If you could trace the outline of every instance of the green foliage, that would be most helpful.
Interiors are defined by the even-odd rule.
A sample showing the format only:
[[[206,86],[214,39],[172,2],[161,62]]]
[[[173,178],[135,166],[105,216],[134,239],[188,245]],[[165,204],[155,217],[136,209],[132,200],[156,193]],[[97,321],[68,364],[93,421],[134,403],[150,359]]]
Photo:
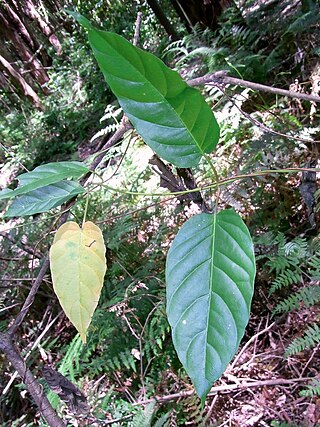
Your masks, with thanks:
[[[284,300],[280,302],[274,307],[273,312],[274,314],[281,313],[290,312],[299,309],[302,305],[309,308],[316,304],[320,302],[320,285],[310,285],[296,291],[290,295]],[[290,282],[290,285],[295,283],[299,283],[301,279],[301,275],[300,278],[295,282]],[[282,285],[287,286],[289,285],[286,281],[284,285],[282,282]]]
[[[17,189],[10,191],[6,191],[2,197],[2,191],[0,194],[0,198],[11,198],[19,195],[28,193],[32,191],[46,186],[52,184],[54,184],[66,178],[78,178],[88,172],[88,170],[86,166],[79,162],[59,162],[55,163],[50,163],[37,167],[33,171],[22,174],[18,176],[19,184]]]
[[[289,295],[287,296],[274,307],[273,312],[275,314],[299,309],[301,306],[310,307],[319,302],[320,298],[320,287],[315,282],[319,276],[320,254],[313,251],[312,247],[306,238],[297,237],[290,241],[283,233],[273,233],[269,232],[259,237],[255,242],[265,245],[265,253],[256,259],[265,259],[265,265],[270,273],[275,272],[275,277],[269,290],[269,295],[272,295],[282,290],[286,290]]]
[[[276,291],[281,289],[285,287],[289,287],[289,285],[293,285],[301,282],[301,275],[300,268],[297,266],[298,271],[293,271],[290,269],[285,270],[279,273],[276,278],[273,282],[271,287],[269,291],[269,295],[273,294]],[[277,267],[279,267],[279,263],[278,262]]]
[[[181,377],[187,383],[171,342],[169,325],[165,315],[164,256],[168,242],[176,232],[176,225],[185,219],[184,214],[178,215],[178,209],[169,211],[153,206],[149,212],[136,212],[137,208],[146,208],[139,196],[123,195],[119,197],[109,189],[117,182],[120,192],[149,190],[150,170],[138,170],[137,164],[127,158],[135,153],[139,162],[143,162],[139,142],[129,149],[123,164],[127,174],[124,178],[110,162],[107,171],[117,174],[104,190],[91,192],[89,214],[103,223],[108,249],[109,273],[89,333],[88,345],[84,347],[78,336],[64,344],[70,337],[67,331],[55,350],[56,354],[65,354],[59,368],[76,381],[80,376],[91,382],[98,377],[106,379],[107,394],[90,396],[101,408],[100,419],[105,420],[103,411],[116,418],[131,413],[133,425],[167,425],[170,413],[166,412],[156,420],[152,405],[144,412],[134,409],[123,396],[152,396],[160,390],[163,394],[170,392]],[[75,150],[79,142],[91,137],[92,142],[118,126],[112,122],[100,133],[96,134],[96,122],[111,99],[99,75],[89,53],[82,32],[70,42],[75,44],[68,64],[61,59],[59,72],[53,70],[49,87],[61,96],[47,98],[44,113],[26,114],[25,118],[12,115],[0,119],[0,132],[10,139],[10,146],[18,159],[37,164],[52,156],[56,159],[76,158]],[[216,33],[198,30],[168,50],[168,55],[179,55],[179,66],[194,64],[188,75],[226,68],[249,79],[262,80],[269,78],[274,85],[279,67],[296,48],[295,32],[280,27],[270,34],[271,23],[258,29],[251,24],[256,16],[250,16],[245,22],[236,9],[231,7],[223,17],[223,23]],[[307,151],[303,143],[257,132],[246,122],[230,99],[222,105],[222,144],[218,147],[214,163],[221,177],[277,166],[296,164],[304,158]],[[320,276],[319,255],[312,252],[306,238],[289,239],[284,233],[271,233],[260,245],[267,247],[262,259],[269,276],[275,276],[269,294],[286,298],[274,306],[274,313],[311,306],[319,301],[319,286],[311,282]],[[287,182],[287,177],[270,173],[269,177],[262,177],[221,189],[221,206],[230,204],[246,214],[248,222],[258,231],[273,230],[280,226],[285,232],[293,222],[288,213],[297,205],[297,181]],[[109,9],[97,2],[79,0],[77,4],[81,13],[89,13],[98,24],[123,27],[125,35],[131,39],[135,16],[124,17],[128,8],[135,12],[139,2],[114,2],[117,19],[109,19]],[[277,103],[271,106],[259,99],[262,114],[253,113],[252,118],[281,133],[284,122],[291,130],[291,135],[299,137],[304,130],[298,119],[285,111],[285,104]],[[236,295],[240,287],[233,275],[242,268],[249,244],[237,253],[238,243],[236,238],[232,245],[229,240],[228,253],[220,251],[212,263],[216,274],[219,268],[229,277],[220,283],[233,282]],[[167,70],[160,62],[130,47],[124,40],[109,33],[109,43],[122,46],[131,57],[130,77],[138,70],[141,58],[152,65],[142,82],[150,95],[150,80],[160,81],[157,71]],[[224,289],[227,305],[241,327],[234,328],[232,350],[233,354],[248,319],[251,291],[247,293],[239,318],[234,305],[234,296]],[[178,403],[179,424],[193,421],[197,425],[203,417],[203,409],[197,398],[191,398],[190,405]],[[306,35],[300,24],[310,18],[310,9],[291,19],[289,28],[296,28],[300,38]],[[197,176],[201,182],[212,182],[212,171],[202,161]],[[119,84],[114,76],[109,77],[120,99],[126,96],[126,82]],[[316,346],[318,330],[313,327],[303,345]],[[124,155],[124,144],[107,153],[106,161]],[[167,156],[163,138],[158,153],[178,165],[175,155]],[[218,234],[217,245],[231,235],[230,228]],[[71,213],[81,218],[84,205],[80,202]],[[219,100],[215,89],[208,89],[210,103]],[[249,110],[257,106],[239,100],[236,105]],[[32,232],[32,240],[39,226],[25,222]],[[189,112],[187,130],[192,130],[193,112]],[[149,105],[143,102],[138,121]],[[173,100],[164,99],[166,108],[172,108]],[[241,97],[248,100],[250,91],[241,91]],[[179,80],[169,77],[162,80],[174,84]],[[208,152],[201,145],[196,157]],[[116,69],[127,78],[125,66]],[[112,112],[107,112],[107,120],[116,118]],[[212,194],[208,191],[204,194],[210,203]],[[133,114],[137,114],[137,105],[132,104]],[[200,125],[202,137],[206,120]],[[205,282],[200,274],[196,284]],[[198,108],[195,116],[203,116]],[[234,251],[238,254],[234,266]],[[13,129],[20,119],[23,123]],[[184,299],[190,298],[193,288]],[[153,83],[151,92],[158,87]],[[48,246],[46,238],[42,248]],[[281,82],[287,84],[282,74]],[[159,382],[159,372],[164,377]],[[193,364],[200,364],[196,357]],[[197,93],[188,89],[188,94]],[[200,146],[192,143],[191,148]]]
[[[276,276],[269,290],[269,295],[275,295],[282,292],[282,297],[280,301],[275,304],[272,311],[274,315],[282,313],[286,313],[316,306],[320,301],[320,287],[318,283],[320,264],[320,256],[319,252],[314,252],[313,246],[313,242],[308,242],[306,238],[296,237],[290,241],[284,234],[279,233],[267,233],[259,237],[256,243],[261,243],[265,244],[264,255],[261,255],[257,258],[266,260],[265,265],[269,274],[273,271]],[[318,345],[320,341],[320,329],[316,322],[305,330],[301,332],[302,336],[295,338],[287,347],[285,351],[285,357],[299,353],[307,349],[311,349]],[[315,248],[317,251],[317,244]]]
[[[30,172],[18,176],[19,186],[15,190],[5,189],[0,192],[0,199],[13,198],[17,197],[10,206],[4,217],[22,216],[26,216],[49,211],[49,210],[61,205],[75,196],[85,192],[84,188],[76,182],[68,181],[64,181],[65,178],[78,178],[89,171],[81,162],[59,162],[55,163],[50,163],[39,166]]]
[[[155,408],[155,402],[150,404],[143,410],[141,409],[139,413],[136,414],[132,420],[132,427],[168,427],[169,425],[169,421],[168,419],[170,415],[170,413],[164,414],[156,421],[154,423],[154,418],[157,411]]]
[[[72,36],[66,37],[63,46],[63,55],[54,58],[52,67],[48,72],[50,79],[47,85],[49,95],[43,99],[44,111],[36,111],[23,104],[15,106],[9,114],[0,116],[0,135],[6,147],[14,155],[14,159],[23,163],[29,170],[42,163],[59,160],[78,159],[76,152],[78,145],[92,135],[95,124],[99,120],[101,112],[110,98],[110,93],[107,88],[92,56],[88,54],[88,49],[77,29],[74,29]],[[11,158],[7,154],[6,158]]]
[[[248,321],[255,274],[255,267],[253,247],[249,232],[239,215],[232,210],[225,210],[215,215],[203,214],[195,216],[185,223],[178,233],[168,253],[166,269],[167,295],[167,312],[172,331],[173,341],[181,362],[192,379],[199,397],[204,400],[214,381],[219,378],[236,352]]]
[[[202,155],[212,152],[219,140],[219,128],[211,110],[197,89],[189,87],[185,81],[174,71],[166,67],[164,63],[154,56],[134,46],[117,34],[95,30],[90,23],[81,16],[77,18],[81,24],[87,28],[89,41],[100,67],[108,84],[118,99],[121,106],[137,131],[148,145],[162,158],[179,167],[192,167],[198,164]]]
[[[293,355],[305,350],[307,348],[309,349],[314,347],[320,343],[320,327],[315,323],[311,326],[309,326],[302,337],[299,337],[293,340],[287,348],[285,352],[286,357]]]
[[[311,384],[310,384],[303,390],[300,393],[301,396],[311,397],[316,396],[320,396],[320,381],[318,380],[313,380]]]
[[[311,38],[319,38],[319,6],[315,5],[304,14],[296,3],[292,8],[289,1],[273,2],[271,7],[263,2],[259,4],[247,1],[243,9],[235,5],[230,5],[224,12],[220,19],[220,25],[216,31],[208,30],[203,31],[199,26],[195,26],[192,34],[184,36],[180,41],[171,43],[166,50],[165,54],[170,58],[174,59],[177,67],[191,73],[191,77],[224,69],[228,70],[231,75],[258,82],[270,81],[274,86],[275,81],[283,82],[283,67],[285,62],[286,68],[291,71],[291,77],[299,74],[303,59],[295,56],[297,44],[303,45],[302,49],[305,53],[314,48]],[[287,14],[283,13],[284,9],[288,10]]]
[[[29,192],[23,196],[15,198],[3,217],[19,217],[33,215],[39,213],[47,212],[52,209],[62,205],[75,196],[86,192],[83,187],[77,183],[72,181],[61,181],[54,184],[43,187]]]

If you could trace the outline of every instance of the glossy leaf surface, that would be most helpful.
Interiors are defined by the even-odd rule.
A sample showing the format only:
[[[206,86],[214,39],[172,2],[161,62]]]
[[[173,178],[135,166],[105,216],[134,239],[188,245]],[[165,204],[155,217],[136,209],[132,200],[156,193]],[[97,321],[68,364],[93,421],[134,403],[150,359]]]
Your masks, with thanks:
[[[49,211],[49,210],[59,206],[66,202],[76,195],[80,194],[85,192],[84,188],[78,183],[71,181],[62,181],[55,184],[39,188],[24,195],[18,196],[12,203],[4,216],[5,217],[26,216]]]
[[[134,46],[122,37],[114,33],[101,31],[93,28],[85,18],[74,15],[82,25],[88,29],[89,41],[99,65],[109,86],[117,97],[122,108],[138,132],[149,146],[162,158],[179,167],[193,167],[198,164],[202,155],[213,151],[219,139],[219,127],[210,108],[198,90],[188,86],[178,73],[170,69],[157,57]]]
[[[67,178],[79,178],[88,172],[88,168],[80,162],[56,162],[54,163],[49,163],[36,167],[33,171],[19,175],[17,178],[19,181],[19,186],[13,191],[4,190],[0,192],[0,200],[2,199],[11,198],[19,195],[24,194],[45,186],[59,182]]]
[[[56,233],[53,244],[50,250],[50,266],[54,290],[65,313],[70,320],[79,332],[84,343],[86,342],[86,333],[91,321],[92,316],[99,300],[106,268],[105,247],[101,230],[96,225],[91,222],[86,222],[82,229],[76,222],[67,222],[60,227]]]
[[[199,396],[204,400],[212,385],[223,373],[237,350],[249,318],[255,273],[255,266],[253,246],[249,231],[239,215],[234,210],[224,210],[215,215],[205,214],[195,215],[183,225],[173,242],[167,257],[166,273],[167,289],[167,312],[172,331],[173,341],[180,360],[191,378]]]

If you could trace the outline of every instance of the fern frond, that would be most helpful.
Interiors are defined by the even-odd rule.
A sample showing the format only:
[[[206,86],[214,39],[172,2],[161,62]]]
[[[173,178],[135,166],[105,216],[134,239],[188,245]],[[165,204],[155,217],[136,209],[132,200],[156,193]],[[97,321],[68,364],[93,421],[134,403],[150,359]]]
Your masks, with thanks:
[[[125,350],[121,352],[106,363],[111,369],[116,369],[120,370],[124,367],[129,370],[131,370],[131,369],[135,372],[137,371],[136,362],[136,360],[132,354],[129,348],[126,348]]]
[[[116,120],[121,114],[123,112],[122,108],[119,108],[115,109],[115,106],[109,104],[106,109],[105,112],[104,116],[100,119],[100,122],[110,119]]]
[[[293,285],[298,283],[301,282],[301,272],[299,267],[297,271],[293,271],[289,269],[287,269],[279,274],[276,279],[272,282],[272,285],[269,291],[269,296],[274,293],[274,292],[290,285]]]
[[[307,385],[306,389],[302,390],[299,394],[302,396],[311,397],[316,396],[314,395],[320,396],[320,381],[318,380],[313,380],[312,384],[308,385]]]
[[[295,259],[297,259],[295,258],[301,259],[305,258],[308,253],[309,249],[308,243],[307,243],[306,239],[300,238],[296,238],[292,241],[287,243],[283,246],[284,254],[288,257]]]
[[[153,427],[168,427],[169,425],[170,420],[169,419],[171,413],[169,412],[165,414],[164,414],[154,423]]]
[[[311,278],[312,281],[320,280],[320,253],[318,252],[317,252],[309,259],[307,264],[309,268],[308,274]]]
[[[107,135],[107,134],[115,131],[119,128],[120,124],[120,120],[118,120],[118,118],[122,113],[123,112],[122,108],[116,108],[113,104],[108,104],[105,110],[105,113],[100,120],[100,122],[102,122],[106,120],[111,120],[112,122],[107,126],[96,133],[90,140],[90,142],[92,142],[98,138]]]
[[[273,314],[280,313],[289,312],[298,309],[302,302],[307,308],[319,302],[320,300],[320,286],[318,285],[313,286],[305,287],[296,292],[292,294],[284,300],[277,304],[273,311]]]
[[[315,323],[311,326],[309,326],[303,337],[299,337],[293,340],[287,348],[285,352],[285,357],[287,357],[298,353],[306,349],[307,348],[312,348],[316,346],[316,345],[320,343],[320,330],[319,326]]]
[[[142,409],[136,414],[132,420],[132,427],[151,427],[151,425],[152,419],[155,413],[155,402],[151,402],[143,411]]]
[[[183,409],[184,413],[188,415],[187,422],[188,420],[188,424],[197,426],[201,424],[204,418],[204,408],[202,408],[201,401],[196,396],[192,396],[184,401]]]
[[[76,377],[80,370],[81,350],[83,346],[81,338],[78,333],[73,339],[62,361],[59,366],[59,372],[63,375],[67,375],[73,383],[76,381]]]

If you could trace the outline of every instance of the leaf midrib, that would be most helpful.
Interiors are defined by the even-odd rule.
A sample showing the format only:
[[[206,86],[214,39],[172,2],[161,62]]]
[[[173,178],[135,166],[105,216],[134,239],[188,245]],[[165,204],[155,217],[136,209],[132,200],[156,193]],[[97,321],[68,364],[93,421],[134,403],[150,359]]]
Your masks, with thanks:
[[[212,235],[212,254],[211,258],[210,279],[210,287],[209,292],[208,311],[207,319],[206,332],[206,343],[205,354],[204,373],[204,377],[207,378],[206,376],[208,359],[208,353],[207,355],[208,349],[207,350],[208,337],[209,325],[210,317],[211,303],[213,292],[213,278],[214,272],[215,244],[216,233],[217,217],[217,213],[213,214]]]

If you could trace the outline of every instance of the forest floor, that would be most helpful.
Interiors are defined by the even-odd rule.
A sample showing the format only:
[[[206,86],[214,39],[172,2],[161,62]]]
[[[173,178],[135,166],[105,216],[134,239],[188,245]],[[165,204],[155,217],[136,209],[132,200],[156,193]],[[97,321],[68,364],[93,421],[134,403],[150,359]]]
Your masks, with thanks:
[[[301,396],[300,392],[310,383],[310,377],[319,377],[320,356],[319,345],[311,351],[305,351],[285,359],[284,354],[287,345],[309,322],[313,322],[320,315],[320,309],[311,311],[308,309],[273,319],[268,316],[261,316],[259,307],[252,307],[256,314],[252,315],[247,332],[252,337],[244,341],[237,355],[217,385],[225,386],[227,391],[214,395],[210,408],[211,412],[210,420],[220,426],[269,426],[273,425],[314,427],[320,425],[320,397],[311,397]],[[232,389],[229,384],[234,384],[238,388]],[[269,424],[276,421],[280,424]]]

